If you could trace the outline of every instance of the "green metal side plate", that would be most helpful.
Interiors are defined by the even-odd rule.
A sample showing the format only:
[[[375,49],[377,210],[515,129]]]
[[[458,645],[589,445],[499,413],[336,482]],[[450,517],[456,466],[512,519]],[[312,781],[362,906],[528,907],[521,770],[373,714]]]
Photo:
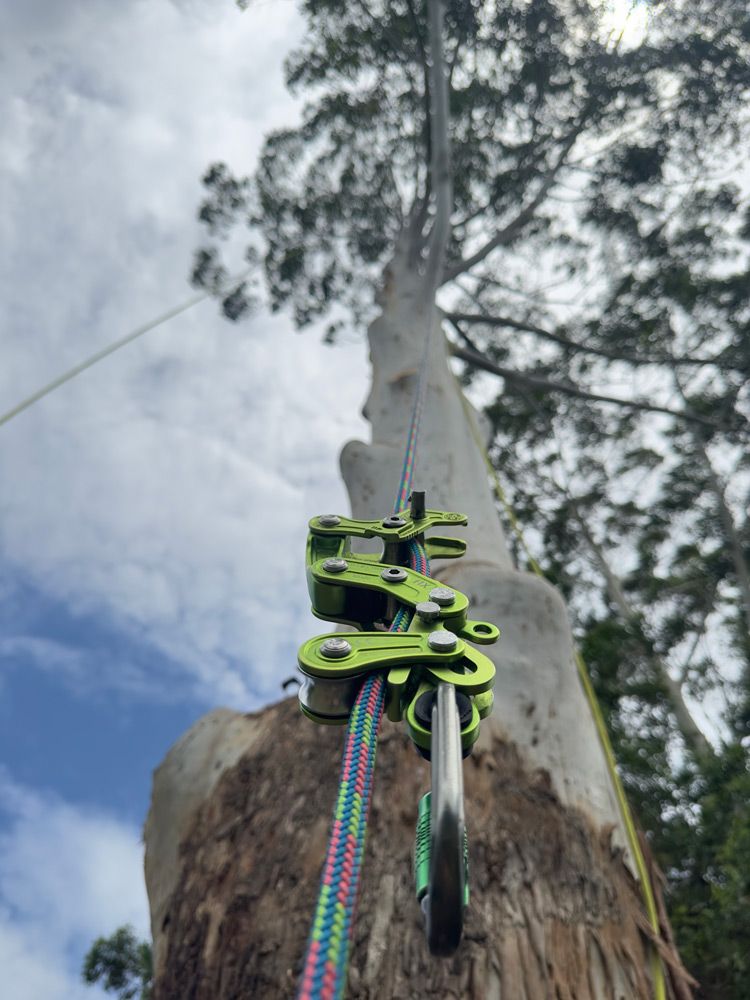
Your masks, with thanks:
[[[427,602],[431,591],[441,584],[435,580],[404,566],[395,567],[348,554],[339,558],[345,558],[348,568],[342,572],[331,572],[323,568],[328,556],[308,566],[308,586],[315,615],[326,620],[369,626],[386,615],[389,598],[413,610],[419,602]],[[455,598],[449,606],[440,608],[439,617],[445,627],[457,632],[464,627],[469,604],[468,597],[454,590]],[[395,568],[405,574],[405,579],[392,581],[383,578],[383,573]]]
[[[500,630],[491,623],[468,620],[469,599],[450,586],[454,598],[448,606],[436,604],[435,619],[426,622],[414,613],[417,605],[430,601],[430,592],[446,584],[407,567],[410,540],[417,540],[424,545],[429,559],[450,559],[463,555],[467,545],[462,539],[445,536],[424,537],[427,530],[442,525],[458,526],[468,523],[465,514],[431,509],[414,519],[409,508],[382,520],[362,521],[337,515],[311,519],[306,552],[307,580],[315,616],[325,620],[347,624],[360,631],[349,633],[328,633],[308,640],[298,652],[299,668],[317,685],[303,710],[316,721],[340,725],[347,717],[339,711],[330,712],[327,697],[344,704],[355,695],[357,679],[377,670],[387,674],[386,713],[392,721],[405,721],[411,737],[418,747],[429,752],[432,734],[415,718],[416,699],[442,682],[448,682],[471,699],[472,716],[461,732],[462,747],[467,751],[478,738],[479,722],[491,712],[495,667],[490,659],[467,643],[484,644],[496,642]],[[454,650],[438,652],[429,646],[429,634],[443,630],[457,636]],[[399,607],[411,610],[412,619],[407,632],[390,632],[385,629]],[[381,554],[352,553],[352,538],[379,539],[383,544]],[[346,656],[325,656],[321,649],[328,638],[345,639],[351,647]],[[328,559],[336,560],[338,565],[325,567]]]
[[[339,516],[339,523],[333,526],[322,525],[319,517],[312,518],[309,523],[310,531],[318,536],[327,537],[339,535],[364,538],[380,538],[387,542],[406,542],[437,526],[468,525],[468,518],[462,513],[437,510],[424,510],[424,516],[416,520],[412,519],[411,511],[407,508],[394,515],[405,522],[403,526],[395,527],[388,527],[380,520],[363,521]],[[457,548],[460,548],[460,540],[456,539]]]
[[[449,652],[435,651],[428,644],[429,632],[419,633],[410,631],[404,633],[388,632],[331,633],[314,637],[302,645],[298,654],[299,667],[307,674],[327,678],[344,678],[392,668],[418,666],[437,683],[447,681],[468,694],[487,691],[492,685],[496,667],[488,657],[457,638],[455,649]],[[343,638],[351,645],[351,652],[344,657],[330,658],[322,654],[321,648],[326,640]]]

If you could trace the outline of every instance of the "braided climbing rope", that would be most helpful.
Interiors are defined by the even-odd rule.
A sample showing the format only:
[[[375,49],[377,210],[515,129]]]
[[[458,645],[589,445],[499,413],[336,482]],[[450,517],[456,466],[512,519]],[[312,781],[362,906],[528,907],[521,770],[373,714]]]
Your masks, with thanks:
[[[346,977],[349,948],[353,923],[372,787],[378,730],[383,711],[385,687],[382,675],[370,675],[363,684],[350,716],[332,828],[299,993],[301,999],[335,1000],[342,995]]]
[[[345,747],[333,820],[313,922],[297,996],[299,1000],[340,1000],[344,993],[374,775],[378,732],[384,709],[386,681],[382,673],[367,676],[358,694],[348,721]],[[409,501],[415,468],[419,430],[426,395],[429,333],[428,329],[421,362],[399,486],[393,512],[403,509]],[[408,549],[411,569],[429,575],[429,563],[424,547],[414,540]],[[411,613],[402,606],[394,616],[390,632],[406,632],[411,620]]]

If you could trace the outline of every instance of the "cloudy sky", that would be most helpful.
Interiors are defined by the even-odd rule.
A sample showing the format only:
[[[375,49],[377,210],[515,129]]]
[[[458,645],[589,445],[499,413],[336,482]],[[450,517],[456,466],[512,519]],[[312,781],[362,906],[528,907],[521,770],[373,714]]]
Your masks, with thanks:
[[[237,328],[219,319],[215,305],[206,301],[108,359],[0,429],[0,966],[7,995],[15,1000],[77,1000],[101,995],[79,984],[81,959],[93,938],[129,921],[144,935],[149,923],[141,873],[140,828],[147,809],[151,771],[181,732],[213,705],[253,709],[280,697],[280,682],[294,670],[296,645],[319,627],[307,612],[303,557],[307,518],[319,511],[345,508],[336,455],[344,440],[368,433],[359,415],[367,380],[365,345],[354,337],[332,350],[315,331],[297,335],[286,317],[259,315]],[[265,131],[295,119],[298,109],[283,90],[281,63],[300,31],[292,0],[262,0],[242,15],[230,0],[65,0],[0,0],[0,245],[0,414],[75,362],[192,295],[186,279],[199,233],[195,219],[202,173],[208,163],[223,159],[240,172],[251,168]]]

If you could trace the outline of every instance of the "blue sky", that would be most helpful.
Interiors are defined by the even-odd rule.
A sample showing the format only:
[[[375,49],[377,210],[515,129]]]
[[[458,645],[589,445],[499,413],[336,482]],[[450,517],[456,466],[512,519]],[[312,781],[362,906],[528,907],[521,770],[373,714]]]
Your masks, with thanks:
[[[148,927],[139,832],[148,806],[150,774],[173,741],[202,713],[219,704],[250,711],[281,696],[280,682],[293,672],[297,644],[319,627],[308,613],[303,563],[306,522],[316,512],[346,508],[336,457],[344,440],[368,433],[359,414],[367,379],[365,345],[353,337],[334,350],[321,345],[320,330],[295,334],[287,317],[260,314],[238,328],[228,325],[208,301],[142,338],[0,429],[0,962],[6,994],[14,1000],[74,1000],[101,995],[78,982],[81,959],[92,938],[129,920],[144,935]],[[191,295],[186,279],[199,234],[195,218],[202,172],[211,161],[225,160],[239,171],[251,169],[264,132],[295,119],[298,109],[283,90],[282,59],[300,32],[292,2],[264,3],[241,15],[229,0],[126,0],[119,4],[8,0],[0,6],[0,139],[4,153],[0,171],[0,413],[64,369]]]

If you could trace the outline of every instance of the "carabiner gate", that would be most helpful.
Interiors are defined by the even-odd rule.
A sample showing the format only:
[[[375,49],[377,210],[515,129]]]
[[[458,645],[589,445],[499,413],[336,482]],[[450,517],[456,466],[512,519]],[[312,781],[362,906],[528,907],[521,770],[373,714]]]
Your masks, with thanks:
[[[464,813],[461,734],[459,714],[453,684],[440,683],[432,711],[431,791],[420,802],[415,863],[418,895],[425,918],[428,946],[432,955],[449,956],[456,951],[462,936],[464,910],[468,902],[468,873],[467,840]]]

